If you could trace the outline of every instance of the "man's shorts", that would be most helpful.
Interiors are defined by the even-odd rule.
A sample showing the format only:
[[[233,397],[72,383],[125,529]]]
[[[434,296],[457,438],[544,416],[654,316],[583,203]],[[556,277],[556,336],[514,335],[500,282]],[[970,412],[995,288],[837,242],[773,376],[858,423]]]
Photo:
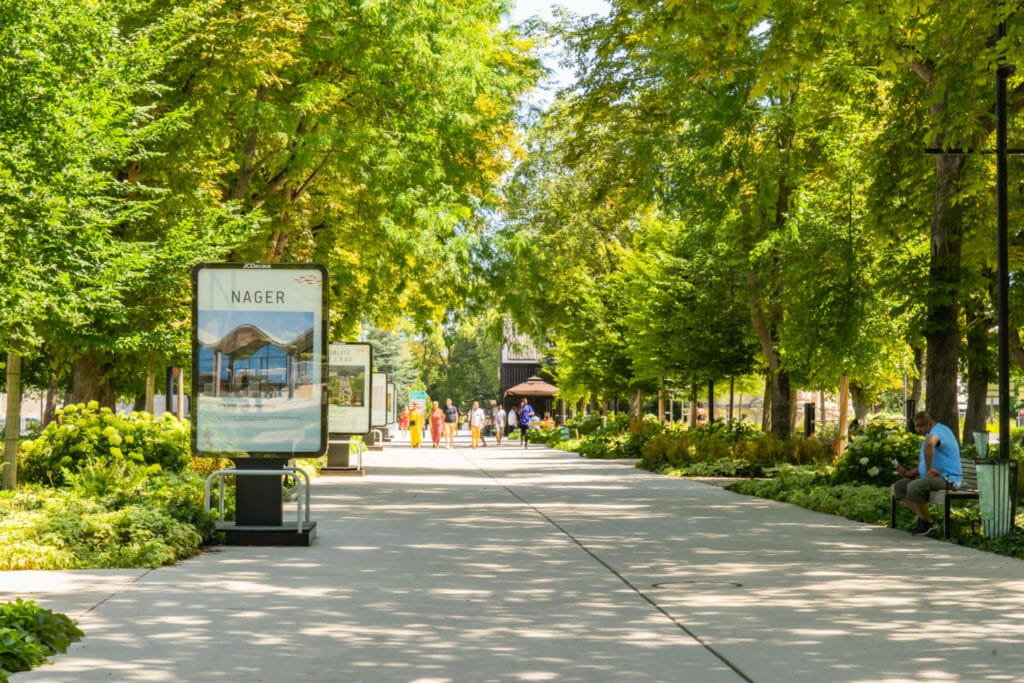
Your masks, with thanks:
[[[454,437],[456,433],[457,424],[453,422],[445,422],[444,425],[444,432],[446,436],[450,437]]]
[[[932,477],[904,478],[899,480],[891,486],[893,494],[897,499],[919,504],[928,502],[930,492],[935,491],[946,490],[947,481],[942,476],[930,476]]]

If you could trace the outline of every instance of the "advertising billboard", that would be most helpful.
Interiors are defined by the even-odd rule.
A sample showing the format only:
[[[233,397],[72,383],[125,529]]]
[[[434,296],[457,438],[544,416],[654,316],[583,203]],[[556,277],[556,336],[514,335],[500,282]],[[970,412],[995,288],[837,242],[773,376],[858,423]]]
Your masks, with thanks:
[[[370,431],[372,348],[370,343],[330,343],[329,348],[328,375],[329,398],[328,409],[328,431],[332,434],[364,434]]]
[[[234,457],[316,457],[326,452],[327,422],[326,348],[327,274],[323,266],[312,264],[216,264],[200,264],[193,269],[192,451],[199,455]]]
[[[386,401],[387,383],[387,377],[386,373],[376,372],[372,374],[372,386],[371,390],[372,394],[371,407],[371,426],[376,428],[387,426],[387,405]]]

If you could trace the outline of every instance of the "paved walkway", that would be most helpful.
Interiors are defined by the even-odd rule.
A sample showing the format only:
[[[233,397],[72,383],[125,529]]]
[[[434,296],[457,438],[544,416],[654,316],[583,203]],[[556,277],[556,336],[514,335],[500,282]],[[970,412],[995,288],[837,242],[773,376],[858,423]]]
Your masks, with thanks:
[[[366,478],[323,478],[314,484],[313,516],[318,522],[318,541],[309,548],[226,547],[167,568],[150,571],[0,572],[0,601],[20,596],[78,618],[87,637],[44,668],[12,676],[12,683],[115,681],[372,681],[598,681],[789,682],[1016,681],[1024,679],[1024,563],[884,528],[869,526],[765,500],[740,496],[710,485],[648,474],[621,462],[592,461],[539,448],[489,447],[475,451],[461,445],[453,451],[396,447],[366,454]]]

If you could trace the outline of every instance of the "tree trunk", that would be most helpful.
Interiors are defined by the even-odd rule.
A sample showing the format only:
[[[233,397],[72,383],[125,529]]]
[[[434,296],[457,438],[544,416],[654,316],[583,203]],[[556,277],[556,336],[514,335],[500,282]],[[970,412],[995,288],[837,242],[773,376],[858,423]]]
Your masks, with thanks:
[[[866,424],[869,410],[869,406],[864,399],[864,392],[860,386],[853,383],[849,383],[849,392],[854,412],[854,418],[861,427]]]
[[[735,389],[735,380],[734,376],[730,376],[729,389],[729,400],[727,416],[728,424],[732,427],[734,420]]]
[[[913,348],[914,361],[914,366],[918,375],[911,380],[910,394],[909,398],[913,401],[919,411],[922,405],[921,398],[922,398],[923,382],[925,376],[924,371],[924,352],[922,348],[917,347]]]
[[[780,369],[774,375],[772,384],[771,401],[771,432],[783,440],[790,437],[792,417],[790,408],[792,403],[790,384],[790,376],[788,371]]]
[[[759,278],[754,272],[748,272],[747,276],[750,298],[749,305],[754,329],[768,366],[768,379],[770,383],[770,394],[766,389],[765,414],[769,414],[768,398],[770,395],[770,431],[783,439],[790,437],[792,417],[790,413],[791,404],[789,371],[784,368],[778,352],[780,339],[780,323],[775,317],[782,314],[777,306],[766,306],[759,292]]]
[[[45,400],[44,411],[41,425],[45,426],[51,423],[55,419],[58,400],[58,396],[59,388],[57,374],[51,371],[49,374],[48,385]]]
[[[102,362],[90,355],[86,355],[75,360],[72,364],[72,378],[71,401],[75,403],[84,403],[95,400],[103,407],[116,408],[116,393],[113,385],[107,373],[113,368],[109,362]]]
[[[973,301],[971,305],[965,307],[966,339],[965,357],[967,373],[967,404],[961,441],[965,444],[974,444],[973,432],[977,431],[982,432],[986,430],[988,385],[993,372],[989,350],[990,330],[993,323],[983,302]]]
[[[949,427],[955,434],[959,434],[959,413],[957,397],[957,380],[960,340],[958,295],[961,282],[961,250],[963,238],[963,206],[956,201],[959,192],[966,159],[965,155],[937,155],[936,160],[936,189],[930,226],[931,250],[929,273],[929,290],[926,297],[926,371],[928,379],[927,410],[934,420]]]
[[[630,409],[630,417],[635,420],[642,418],[642,409],[643,395],[642,391],[637,390],[631,398]]]
[[[144,411],[150,414],[154,414],[155,404],[155,361],[153,352],[149,352],[147,355],[146,380],[144,403]]]
[[[790,433],[799,433],[800,429],[800,409],[798,397],[798,391],[791,386],[789,398],[789,421]]]
[[[765,386],[763,396],[762,414],[761,423],[761,430],[766,433],[770,431],[770,418],[772,406],[771,397],[773,392],[772,387],[773,385],[771,373],[767,373],[765,377]]]
[[[845,449],[848,439],[848,416],[849,394],[849,377],[845,374],[840,377],[840,384],[837,398],[839,413],[838,437],[835,443],[835,454],[838,458]]]
[[[666,422],[666,391],[663,384],[658,390],[658,408],[659,422],[663,424]]]
[[[695,383],[690,386],[689,405],[689,428],[692,429],[696,428],[697,424],[697,387]]]
[[[2,483],[2,490],[14,490],[17,485],[17,457],[20,435],[21,413],[21,356],[10,350],[7,357],[6,379],[7,399]]]

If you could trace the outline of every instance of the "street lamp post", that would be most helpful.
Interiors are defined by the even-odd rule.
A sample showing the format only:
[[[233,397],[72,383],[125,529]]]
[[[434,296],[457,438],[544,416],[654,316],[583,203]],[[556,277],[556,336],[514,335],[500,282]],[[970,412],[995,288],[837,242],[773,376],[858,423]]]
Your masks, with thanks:
[[[1010,459],[1009,366],[1009,274],[1008,251],[1007,144],[1007,82],[1011,69],[1000,57],[996,72],[996,158],[997,229],[998,293],[997,298],[998,314],[999,446],[999,460]],[[997,31],[997,44],[1005,35],[1005,21],[1000,21]]]

